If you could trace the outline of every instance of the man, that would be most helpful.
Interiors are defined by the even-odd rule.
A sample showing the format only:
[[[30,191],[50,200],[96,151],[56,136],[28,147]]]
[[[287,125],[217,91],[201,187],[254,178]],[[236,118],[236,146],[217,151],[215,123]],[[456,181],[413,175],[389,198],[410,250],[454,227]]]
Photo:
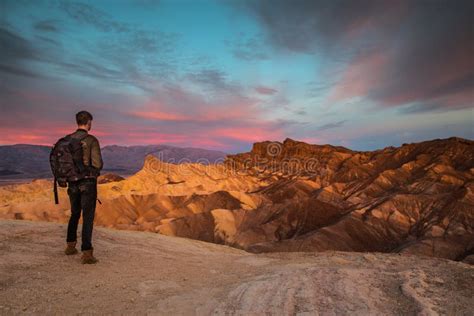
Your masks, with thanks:
[[[82,209],[83,220],[81,249],[83,253],[81,260],[83,264],[92,264],[98,261],[93,255],[92,238],[93,223],[95,214],[97,195],[97,178],[103,165],[98,139],[88,133],[91,129],[93,117],[88,111],[81,111],[76,114],[77,130],[69,136],[81,140],[83,151],[83,162],[86,170],[84,178],[77,181],[68,182],[68,187],[67,192],[70,200],[71,208],[71,216],[68,224],[67,235],[67,247],[65,251],[66,255],[72,255],[77,253],[76,247],[77,233],[77,229]]]

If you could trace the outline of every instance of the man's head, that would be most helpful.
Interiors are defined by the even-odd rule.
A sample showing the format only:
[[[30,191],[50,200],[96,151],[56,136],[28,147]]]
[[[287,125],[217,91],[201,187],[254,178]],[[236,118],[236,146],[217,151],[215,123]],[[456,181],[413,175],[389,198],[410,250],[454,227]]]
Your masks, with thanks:
[[[81,111],[76,114],[76,120],[78,127],[79,128],[84,129],[88,131],[91,129],[92,122],[93,118],[91,114],[89,112],[85,111]]]

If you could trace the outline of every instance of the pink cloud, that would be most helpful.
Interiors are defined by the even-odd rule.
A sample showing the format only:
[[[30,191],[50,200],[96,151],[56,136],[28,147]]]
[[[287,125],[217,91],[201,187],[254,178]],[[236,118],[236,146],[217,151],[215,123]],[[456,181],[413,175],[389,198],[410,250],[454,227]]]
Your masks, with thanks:
[[[139,111],[133,112],[129,112],[131,115],[136,116],[140,118],[150,119],[164,121],[184,121],[189,120],[192,118],[187,116],[178,114],[162,112],[160,111]]]
[[[474,69],[474,62],[469,45],[465,43],[465,39],[461,38],[457,46],[437,52],[436,61],[443,60],[434,67],[426,64],[424,59],[410,51],[400,53],[395,46],[378,50],[372,53],[356,58],[347,66],[338,82],[330,91],[327,99],[328,104],[356,97],[366,97],[375,101],[377,105],[386,106],[399,106],[411,103],[420,103],[420,109],[447,109],[464,108],[472,106],[472,90],[469,85],[472,84],[472,69]],[[404,62],[413,58],[419,61],[416,65]],[[356,29],[365,27],[362,25],[354,25]]]
[[[238,120],[252,118],[260,114],[257,105],[260,100],[248,97],[241,93],[229,93],[210,95],[203,95],[185,89],[181,86],[171,86],[158,88],[154,96],[151,97],[149,101],[140,106],[135,110],[127,112],[127,114],[136,117],[159,121],[196,122],[208,122],[224,120]]]
[[[45,145],[52,146],[59,138],[64,136],[67,134],[72,132],[72,130],[62,127],[51,128],[51,126],[48,128],[36,128],[20,127],[16,128],[0,127],[0,134],[3,134],[0,144],[4,145],[21,144],[30,144]]]
[[[272,95],[279,91],[276,91],[278,90],[269,87],[263,86],[258,86],[254,89],[259,93],[263,95]]]
[[[448,62],[443,63],[429,69],[424,68],[420,68],[419,72],[423,74],[423,78],[416,82],[413,86],[409,87],[404,86],[404,88],[392,93],[388,93],[379,99],[383,105],[392,106],[420,101],[428,101],[441,102],[450,108],[452,102],[456,102],[462,100],[460,104],[468,105],[473,103],[472,90],[468,87],[462,88],[463,83],[459,83],[466,79],[470,81],[472,70],[474,67],[474,60],[468,50],[461,49],[454,49],[448,52],[440,52]],[[408,72],[413,70],[407,69]]]
[[[228,138],[244,142],[256,142],[260,141],[281,139],[283,135],[282,134],[281,130],[275,130],[268,127],[251,127],[244,126],[237,128],[220,128],[213,131],[213,133],[217,136]]]
[[[26,99],[32,103],[48,104],[49,112],[35,105],[33,113],[22,108],[15,111],[13,107],[9,109],[10,120],[0,130],[4,136],[1,143],[6,144],[25,143],[43,145],[51,145],[59,138],[75,130],[74,114],[81,109],[86,109],[94,115],[92,134],[98,137],[101,146],[116,144],[126,145],[166,144],[184,147],[188,146],[217,149],[231,151],[256,141],[283,139],[283,127],[278,123],[266,120],[264,110],[259,106],[260,99],[247,96],[242,90],[216,91],[206,95],[197,93],[178,85],[164,87],[159,85],[156,93],[148,99],[141,97],[129,96],[108,101],[104,96],[97,102],[91,102],[85,99],[54,97],[54,93],[23,91],[21,101]],[[54,107],[57,111],[51,112]]]
[[[345,70],[340,81],[334,86],[330,92],[328,100],[330,102],[336,102],[356,97],[362,97],[367,95],[371,90],[376,88],[380,83],[380,79],[389,60],[389,54],[385,51],[378,51],[368,55],[362,56],[354,60]]]
[[[456,106],[469,105],[470,107],[474,107],[474,90],[471,89],[470,91],[466,92],[463,91],[456,93],[451,94],[443,98],[445,103],[449,106],[456,107]]]
[[[296,140],[304,142],[311,144],[326,144],[327,142],[328,141],[324,138],[318,137],[303,137]]]

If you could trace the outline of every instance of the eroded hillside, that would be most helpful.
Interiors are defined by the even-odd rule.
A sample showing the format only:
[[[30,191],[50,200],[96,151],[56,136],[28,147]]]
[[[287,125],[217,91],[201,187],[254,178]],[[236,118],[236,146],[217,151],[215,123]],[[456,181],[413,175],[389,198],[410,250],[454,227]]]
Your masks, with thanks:
[[[102,226],[133,230],[142,230],[224,244],[254,252],[289,251],[317,251],[330,250],[396,252],[420,254],[460,260],[473,253],[474,243],[474,141],[457,138],[451,138],[404,145],[371,152],[360,152],[329,145],[312,145],[287,139],[283,143],[273,142],[255,143],[252,152],[230,156],[224,164],[208,166],[197,164],[168,164],[148,155],[141,171],[123,181],[99,184],[99,198],[103,203],[97,207],[96,223]],[[0,218],[67,222],[69,207],[65,190],[61,190],[60,205],[53,205],[51,183],[45,180],[38,180],[28,184],[0,187]]]

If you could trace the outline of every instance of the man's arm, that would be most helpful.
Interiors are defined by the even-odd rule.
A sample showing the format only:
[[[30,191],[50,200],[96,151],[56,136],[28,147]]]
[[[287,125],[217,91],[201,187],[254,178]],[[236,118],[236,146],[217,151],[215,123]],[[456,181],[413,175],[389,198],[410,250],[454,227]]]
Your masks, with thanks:
[[[103,168],[103,162],[102,158],[101,153],[99,142],[97,139],[94,139],[94,140],[91,145],[91,165],[99,171]]]

